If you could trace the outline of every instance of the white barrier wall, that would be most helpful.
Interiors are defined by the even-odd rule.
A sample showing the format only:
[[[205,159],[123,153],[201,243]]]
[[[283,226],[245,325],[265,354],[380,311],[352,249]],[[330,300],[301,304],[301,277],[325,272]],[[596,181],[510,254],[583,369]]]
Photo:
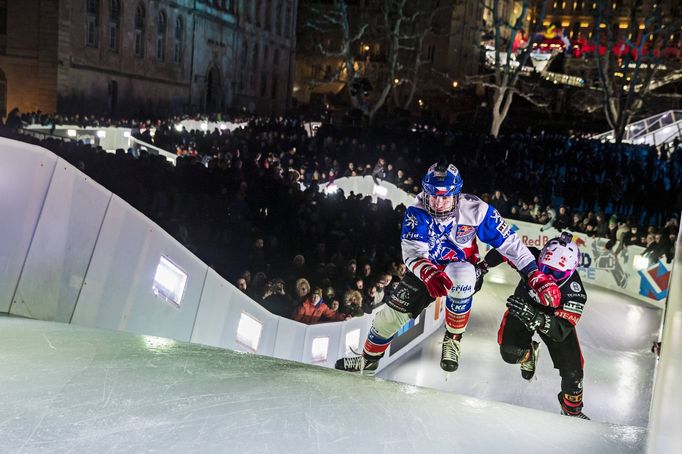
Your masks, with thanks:
[[[189,341],[333,367],[337,357],[347,351],[346,338],[350,331],[356,351],[360,349],[371,325],[371,315],[347,321],[309,326],[272,315],[210,269],[169,235],[126,203],[47,150],[15,141],[0,139],[0,208],[5,215],[0,218],[0,225],[6,234],[1,249],[0,289],[4,298],[0,311],[22,316]],[[168,301],[152,291],[161,256],[168,259],[187,275],[187,282],[179,304]],[[413,346],[440,325],[432,323],[411,341]],[[383,368],[397,358],[389,349]]]
[[[108,207],[72,321],[76,324],[106,329],[112,329],[188,341],[190,338],[208,267],[167,233],[114,194]],[[155,276],[161,257],[166,257],[188,275],[182,299],[177,305],[156,295],[153,290]]]
[[[0,138],[0,230],[2,237],[0,244],[0,312],[8,312],[38,221],[57,160],[55,155],[44,149],[23,143]]]
[[[44,320],[49,320],[69,323],[71,318],[84,281],[87,269],[111,196],[110,192],[87,177],[61,158],[57,162],[52,180],[18,286],[11,310],[12,314]]]
[[[679,270],[682,265],[682,232],[677,239],[674,266],[678,271],[673,274],[670,291],[666,306],[660,360],[656,370],[651,409],[647,445],[648,454],[679,453],[682,445],[682,391],[682,322],[682,275]]]

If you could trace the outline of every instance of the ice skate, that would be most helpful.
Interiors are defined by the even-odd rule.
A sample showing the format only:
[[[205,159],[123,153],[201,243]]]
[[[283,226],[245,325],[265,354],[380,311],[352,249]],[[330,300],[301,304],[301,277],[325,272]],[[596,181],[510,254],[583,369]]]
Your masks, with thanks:
[[[359,372],[362,374],[373,375],[377,370],[379,362],[379,358],[373,359],[367,358],[363,355],[355,357],[348,357],[340,358],[335,364],[335,368],[339,370],[343,370],[351,372]]]
[[[457,371],[460,351],[460,343],[461,335],[452,334],[446,331],[443,340],[440,367],[447,372]]]
[[[574,410],[569,409],[564,403],[561,391],[558,395],[558,397],[561,407],[561,415],[573,417],[586,420],[590,420],[590,418],[582,412],[582,404]]]
[[[530,354],[528,359],[520,364],[521,374],[523,378],[530,381],[534,376],[539,355],[539,350],[540,344],[536,341],[532,341],[531,346]]]

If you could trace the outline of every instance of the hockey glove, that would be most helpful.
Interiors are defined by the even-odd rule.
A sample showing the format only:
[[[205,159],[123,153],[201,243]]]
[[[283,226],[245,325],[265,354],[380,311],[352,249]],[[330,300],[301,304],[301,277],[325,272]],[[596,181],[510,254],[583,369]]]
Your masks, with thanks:
[[[432,265],[427,265],[422,268],[420,272],[420,278],[426,287],[430,297],[435,299],[440,296],[446,296],[451,288],[453,284],[451,280],[447,275],[447,274],[436,267]]]
[[[539,311],[522,298],[512,295],[507,300],[507,305],[510,314],[519,319],[526,327],[529,331],[533,331],[537,330],[545,334],[549,331],[551,320],[550,316]]]
[[[559,289],[555,282],[548,276],[537,269],[528,274],[527,279],[528,286],[536,293],[541,304],[554,308],[559,307],[561,300],[561,294]]]
[[[475,286],[474,293],[478,292],[481,288],[483,283],[483,277],[489,270],[488,264],[485,260],[481,260],[476,264],[474,265],[475,269],[476,281]]]

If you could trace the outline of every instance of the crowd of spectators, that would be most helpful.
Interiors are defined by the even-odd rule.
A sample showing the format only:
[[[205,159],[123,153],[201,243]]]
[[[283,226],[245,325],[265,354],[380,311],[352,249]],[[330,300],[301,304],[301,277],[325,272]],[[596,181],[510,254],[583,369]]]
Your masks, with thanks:
[[[663,148],[604,143],[574,136],[519,133],[497,138],[450,129],[415,124],[401,130],[376,128],[370,131],[324,125],[311,137],[298,118],[251,118],[243,129],[205,131],[176,128],[179,118],[140,121],[81,118],[57,118],[39,114],[16,114],[12,123],[111,125],[130,127],[136,137],[179,155],[175,168],[162,157],[139,150],[119,150],[113,155],[90,145],[51,138],[40,140],[16,134],[16,128],[8,122],[4,133],[51,149],[144,213],[226,278],[273,313],[306,323],[360,316],[383,304],[407,271],[401,259],[399,237],[404,207],[358,195],[319,191],[318,185],[345,176],[366,175],[392,183],[409,192],[418,193],[420,179],[429,164],[443,156],[458,166],[465,180],[464,190],[481,196],[510,218],[541,223],[544,229],[566,229],[608,239],[607,247],[616,250],[632,245],[644,246],[650,260],[671,259],[682,199],[682,147]]]

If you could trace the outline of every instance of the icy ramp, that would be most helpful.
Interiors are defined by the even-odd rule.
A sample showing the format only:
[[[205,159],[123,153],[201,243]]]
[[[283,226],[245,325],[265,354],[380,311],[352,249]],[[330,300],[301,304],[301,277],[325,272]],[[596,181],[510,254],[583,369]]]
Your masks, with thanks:
[[[126,452],[205,453],[407,453],[588,452],[611,453],[644,452],[646,432],[644,428],[611,425],[578,420],[533,410],[290,362],[151,337],[95,330],[69,325],[0,316],[0,453]]]

